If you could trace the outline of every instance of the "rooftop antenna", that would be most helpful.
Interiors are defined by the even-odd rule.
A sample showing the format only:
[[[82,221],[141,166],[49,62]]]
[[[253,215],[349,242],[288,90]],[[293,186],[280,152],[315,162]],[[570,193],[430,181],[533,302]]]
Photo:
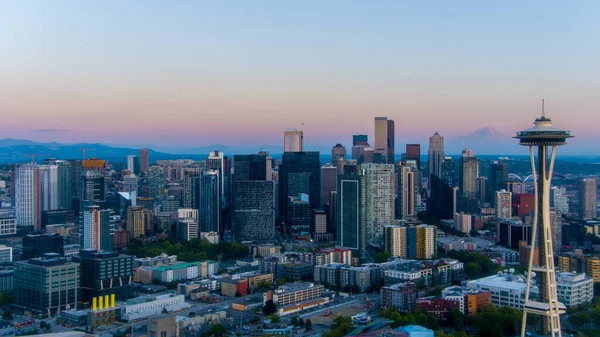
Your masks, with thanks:
[[[543,98],[542,101],[542,117],[545,117],[544,101],[544,100]]]

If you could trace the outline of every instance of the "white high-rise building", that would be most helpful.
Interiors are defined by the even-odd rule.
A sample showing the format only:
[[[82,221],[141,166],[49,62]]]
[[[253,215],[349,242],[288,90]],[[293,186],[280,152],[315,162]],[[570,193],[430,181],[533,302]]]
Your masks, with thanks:
[[[99,206],[90,206],[85,209],[83,214],[82,249],[89,249],[107,251],[113,251],[114,224],[110,220],[110,211],[106,210],[101,210]]]
[[[508,219],[512,218],[512,193],[505,190],[501,190],[496,192],[496,217],[499,219]]]
[[[590,303],[594,297],[594,282],[592,278],[583,273],[581,274],[564,272],[556,274],[556,280],[558,301],[569,307],[573,307],[585,303]]]
[[[289,129],[284,132],[284,152],[303,152],[303,131],[298,129]]]
[[[371,243],[383,244],[383,227],[393,224],[395,219],[395,203],[394,164],[379,164],[369,163],[361,166],[364,171],[366,188],[366,223],[367,243]]]
[[[454,226],[456,230],[469,234],[472,228],[472,217],[470,214],[466,214],[462,212],[460,213],[455,213],[454,216]]]
[[[134,155],[128,155],[127,158],[127,170],[132,173],[135,173],[135,160],[136,156]]]
[[[385,250],[389,253],[391,257],[407,258],[407,227],[403,226],[397,226],[393,225],[391,226],[384,226],[384,246]]]
[[[562,214],[569,214],[569,209],[568,198],[566,195],[566,189],[562,187],[551,187],[550,196],[550,205],[553,209]]]
[[[33,226],[35,231],[39,231],[41,228],[41,221],[40,184],[39,166],[35,164],[26,164],[17,166],[15,174],[16,181],[15,196],[16,214],[17,226]]]
[[[40,186],[41,197],[40,199],[42,212],[43,211],[60,209],[59,202],[59,196],[58,167],[55,165],[40,165],[39,168]]]

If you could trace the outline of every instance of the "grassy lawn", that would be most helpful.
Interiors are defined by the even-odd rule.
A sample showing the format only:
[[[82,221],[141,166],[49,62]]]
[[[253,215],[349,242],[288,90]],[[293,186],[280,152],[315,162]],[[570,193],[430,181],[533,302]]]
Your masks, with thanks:
[[[579,329],[578,331],[584,334],[589,337],[600,337],[600,329]]]

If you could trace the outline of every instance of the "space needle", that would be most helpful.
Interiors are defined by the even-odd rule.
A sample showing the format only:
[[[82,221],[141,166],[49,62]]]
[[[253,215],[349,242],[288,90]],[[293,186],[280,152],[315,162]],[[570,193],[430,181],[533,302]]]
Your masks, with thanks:
[[[525,336],[527,314],[536,314],[542,316],[542,334],[556,337],[561,335],[560,314],[564,313],[566,309],[565,305],[558,302],[555,272],[550,219],[550,190],[554,164],[557,147],[567,143],[567,139],[573,137],[569,131],[552,127],[552,120],[545,115],[544,103],[542,99],[542,116],[536,119],[533,128],[518,132],[514,138],[519,139],[519,145],[529,146],[532,169],[532,176],[536,179],[534,185],[535,196],[533,225],[531,239],[531,248],[528,264],[527,281],[521,335]],[[539,297],[535,301],[529,299],[532,282],[532,277],[537,276],[538,281]],[[533,265],[533,256],[537,242],[539,253],[539,265]],[[535,156],[535,150],[537,146],[537,162]]]

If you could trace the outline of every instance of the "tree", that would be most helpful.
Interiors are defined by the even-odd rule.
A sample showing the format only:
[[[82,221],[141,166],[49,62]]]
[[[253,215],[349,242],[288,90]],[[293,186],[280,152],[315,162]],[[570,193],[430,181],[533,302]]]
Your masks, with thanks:
[[[210,330],[202,334],[203,337],[210,337],[208,336],[220,337],[225,336],[227,333],[227,329],[221,324],[212,324]]]
[[[581,313],[574,314],[570,316],[569,317],[570,322],[575,326],[584,326],[590,323],[591,321],[591,316],[589,313],[585,312],[579,312]]]
[[[238,292],[236,292],[235,295],[235,297],[239,297],[238,298],[242,296],[242,294]]]
[[[386,251],[384,251],[376,253],[375,258],[375,262],[378,263],[383,263],[388,261],[390,257],[390,253]]]
[[[277,308],[273,301],[272,300],[268,300],[263,307],[262,312],[266,315],[270,315],[274,314],[277,310]]]
[[[39,323],[41,329],[44,329],[46,325],[46,322],[45,321],[41,321],[40,324]]]
[[[275,323],[280,323],[281,320],[279,316],[274,314],[269,316],[268,317],[271,322],[272,323],[277,324]]]
[[[292,316],[291,323],[294,327],[298,327],[299,325],[298,317],[296,316],[294,316],[293,318]]]
[[[49,323],[46,324],[46,329],[47,331],[51,331],[51,324]]]
[[[469,279],[474,279],[479,277],[482,267],[477,264],[473,262],[469,262],[465,265],[464,269],[466,274]]]
[[[464,331],[466,323],[467,318],[460,310],[456,309],[455,309],[451,311],[450,316],[450,322],[455,331]]]
[[[258,283],[257,288],[261,291],[265,291],[271,288],[272,284],[264,280],[263,280]]]
[[[304,320],[301,318],[299,318],[298,322],[299,326],[304,326],[305,324]]]
[[[281,248],[280,252],[283,253],[286,251],[285,245],[283,244],[281,244],[280,248]]]
[[[310,319],[308,319],[306,320],[304,325],[307,330],[311,330],[312,328],[312,323]]]
[[[349,285],[345,285],[342,290],[344,291],[342,292],[348,293],[352,290],[351,289]]]
[[[5,310],[2,315],[2,319],[4,320],[11,321],[13,320],[13,316],[11,311],[9,310]]]
[[[360,287],[356,284],[355,283],[352,287],[352,292],[355,293],[360,293],[361,291]]]
[[[442,286],[436,286],[429,292],[429,296],[434,296],[438,297],[442,295],[442,292],[445,288]]]
[[[513,336],[518,334],[521,325],[522,315],[518,310],[508,307],[497,308],[492,305],[488,305],[482,309],[480,313],[474,318],[473,325],[479,332],[479,336],[492,337]]]
[[[286,279],[283,277],[279,278],[276,281],[276,283],[278,287],[284,285],[286,283]]]

